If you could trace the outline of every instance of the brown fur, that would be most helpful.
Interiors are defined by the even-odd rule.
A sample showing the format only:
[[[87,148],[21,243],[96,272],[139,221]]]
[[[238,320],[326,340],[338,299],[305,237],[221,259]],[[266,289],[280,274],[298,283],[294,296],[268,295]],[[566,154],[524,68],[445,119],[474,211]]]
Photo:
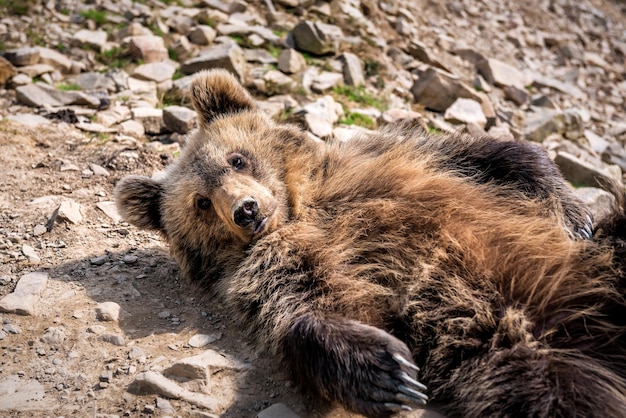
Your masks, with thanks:
[[[432,403],[449,416],[483,417],[488,416],[566,417],[619,416],[626,415],[626,311],[623,260],[614,255],[624,251],[624,214],[618,208],[592,241],[569,238],[588,235],[588,211],[572,196],[557,171],[541,151],[521,143],[504,143],[488,138],[436,137],[401,126],[343,143],[318,144],[293,127],[276,124],[256,109],[246,92],[225,72],[213,71],[198,75],[192,86],[194,104],[205,122],[200,134],[191,139],[162,182],[135,176],[123,179],[116,188],[116,200],[125,219],[141,227],[162,230],[185,276],[214,288],[232,308],[233,315],[255,336],[257,342],[280,358],[300,383],[324,398],[366,415],[381,416],[419,404],[407,387],[417,375],[413,368],[398,360],[398,355],[418,363]],[[239,226],[234,218],[247,198],[255,199],[259,207]]]

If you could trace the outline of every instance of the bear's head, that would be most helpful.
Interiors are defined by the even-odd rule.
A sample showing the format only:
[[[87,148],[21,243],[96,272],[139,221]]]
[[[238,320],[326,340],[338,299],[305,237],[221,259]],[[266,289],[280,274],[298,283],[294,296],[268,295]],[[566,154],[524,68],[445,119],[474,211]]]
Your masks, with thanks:
[[[116,185],[115,196],[119,212],[124,219],[137,227],[160,231],[166,238],[185,275],[205,281],[212,281],[215,274],[227,274],[245,254],[246,247],[284,225],[293,213],[293,192],[289,183],[290,171],[297,171],[308,154],[314,154],[318,146],[300,130],[292,126],[276,124],[257,107],[253,99],[234,77],[224,70],[214,70],[198,73],[191,85],[191,99],[199,115],[199,130],[183,147],[180,155],[159,180],[136,175],[125,177]]]

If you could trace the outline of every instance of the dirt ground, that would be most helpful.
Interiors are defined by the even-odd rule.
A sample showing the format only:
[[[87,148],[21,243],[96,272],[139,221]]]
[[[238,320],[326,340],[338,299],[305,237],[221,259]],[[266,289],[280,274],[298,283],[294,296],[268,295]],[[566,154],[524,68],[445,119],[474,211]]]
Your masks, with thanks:
[[[0,314],[5,332],[0,344],[0,417],[76,416],[80,417],[135,416],[251,417],[273,404],[284,403],[303,418],[329,412],[311,404],[265,354],[257,352],[226,316],[218,301],[181,281],[176,265],[169,257],[166,245],[158,236],[115,221],[95,206],[98,202],[111,201],[113,186],[120,178],[132,172],[150,175],[172,159],[172,151],[148,152],[141,144],[84,134],[62,124],[44,128],[32,128],[3,121],[0,127],[0,298],[13,291],[17,282],[25,273],[47,270],[49,278],[41,299],[37,302],[35,316]],[[177,360],[202,353],[205,349],[212,349],[247,366],[240,370],[215,369],[205,385],[196,383],[188,389],[214,397],[218,406],[215,410],[208,410],[184,401],[169,399],[171,409],[163,408],[163,398],[154,394],[138,395],[129,393],[138,374],[148,370],[161,370]],[[61,200],[69,198],[80,204],[83,221],[77,224],[58,220],[48,232],[34,237],[35,226],[46,224]],[[122,308],[118,322],[104,322],[96,319],[96,304],[115,301]],[[196,334],[209,334],[219,339],[201,348],[191,347],[187,341]],[[92,162],[106,168],[110,176],[90,175],[85,171]],[[35,264],[22,254],[23,244],[33,247],[41,261]],[[121,347],[102,338],[107,335],[124,338]],[[330,416],[349,416],[343,412],[335,411]],[[49,338],[60,329],[61,338]]]

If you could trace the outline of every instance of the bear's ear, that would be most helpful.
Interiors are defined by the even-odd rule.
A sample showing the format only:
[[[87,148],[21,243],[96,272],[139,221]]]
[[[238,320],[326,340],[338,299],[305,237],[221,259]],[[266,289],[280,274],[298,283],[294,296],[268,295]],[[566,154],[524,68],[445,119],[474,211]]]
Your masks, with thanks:
[[[219,115],[239,112],[243,110],[250,110],[258,108],[250,95],[231,73],[226,70],[220,69],[215,69],[199,72],[195,77],[191,85],[191,100],[203,124],[207,125],[213,121]]]
[[[160,207],[162,192],[163,191],[161,183],[144,176],[127,176],[117,183],[114,194],[118,211],[124,220],[140,228],[152,230],[163,230],[160,212]]]

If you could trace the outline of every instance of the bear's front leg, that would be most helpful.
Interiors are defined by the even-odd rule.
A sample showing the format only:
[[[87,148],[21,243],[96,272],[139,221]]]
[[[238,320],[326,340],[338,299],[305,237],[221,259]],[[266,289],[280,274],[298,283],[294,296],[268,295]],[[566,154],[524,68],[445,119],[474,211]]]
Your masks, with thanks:
[[[296,380],[330,401],[336,401],[351,410],[367,416],[388,416],[396,412],[406,410],[425,405],[428,397],[423,393],[427,388],[416,380],[418,368],[412,363],[410,352],[405,344],[385,331],[353,320],[314,313],[306,313],[297,318],[293,323],[283,341],[284,358],[290,365]]]

